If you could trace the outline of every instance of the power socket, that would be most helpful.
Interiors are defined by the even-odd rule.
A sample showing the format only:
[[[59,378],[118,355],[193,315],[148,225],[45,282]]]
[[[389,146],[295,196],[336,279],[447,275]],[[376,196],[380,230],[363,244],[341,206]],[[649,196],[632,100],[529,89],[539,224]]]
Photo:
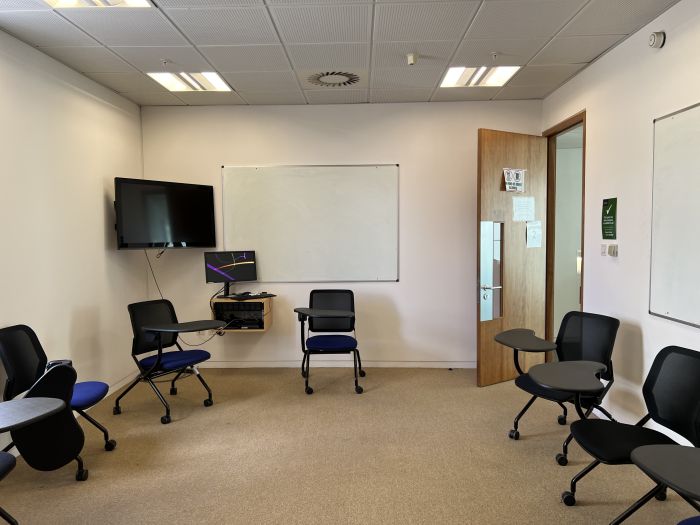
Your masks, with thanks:
[[[608,247],[608,255],[612,257],[617,257],[618,255],[618,245],[616,244],[610,244]]]

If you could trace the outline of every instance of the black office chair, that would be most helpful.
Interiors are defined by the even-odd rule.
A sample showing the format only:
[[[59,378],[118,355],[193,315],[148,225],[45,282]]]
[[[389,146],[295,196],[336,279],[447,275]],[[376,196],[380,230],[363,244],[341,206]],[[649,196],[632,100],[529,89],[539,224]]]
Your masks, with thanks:
[[[73,365],[69,360],[60,360],[49,362],[35,332],[29,327],[25,325],[14,325],[0,330],[0,350],[6,370],[7,380],[3,394],[3,400],[10,400],[29,389],[44,373],[47,368],[59,363]],[[108,451],[114,450],[117,444],[114,439],[110,439],[108,430],[96,420],[89,415],[86,411],[104,398],[108,392],[108,386],[105,382],[93,381],[87,381],[74,384],[72,397],[69,404],[72,409],[77,412],[103,433],[105,443],[104,448]],[[10,444],[4,450],[8,451],[14,445]]]
[[[675,444],[671,438],[660,432],[642,426],[651,420],[679,434],[690,441],[696,447],[700,445],[700,352],[674,346],[669,346],[660,351],[655,358],[643,387],[643,395],[648,412],[636,425],[596,419],[584,419],[572,423],[571,428],[574,439],[595,460],[575,476],[571,482],[570,490],[561,494],[562,500],[567,506],[575,505],[576,484],[601,463],[612,465],[628,464],[632,463],[630,456],[634,449],[644,445]],[[660,500],[666,499],[665,487],[659,486],[648,498],[619,516],[613,523],[620,523],[655,495]],[[700,506],[686,499],[692,505],[700,512]]]
[[[301,366],[301,373],[305,380],[305,392],[310,395],[314,390],[309,386],[310,364],[310,356],[314,354],[353,354],[355,390],[357,394],[361,394],[363,389],[358,382],[358,376],[365,377],[365,372],[362,368],[361,360],[355,336],[355,317],[332,318],[328,317],[308,317],[308,332],[335,333],[331,335],[306,336],[304,326],[306,316],[299,314],[298,318],[301,324],[301,347],[304,355]],[[313,309],[326,310],[342,310],[354,312],[354,295],[352,290],[329,290],[314,290],[310,291],[309,307]],[[352,332],[353,336],[338,334]]]
[[[58,469],[75,460],[79,464],[75,480],[84,481],[88,478],[88,470],[84,468],[83,460],[80,456],[84,443],[84,434],[73,413],[70,404],[77,375],[74,369],[67,365],[59,365],[49,368],[26,393],[25,398],[44,397],[62,399],[66,404],[65,409],[39,421],[10,432],[14,444],[26,463],[33,468],[42,471],[50,471]],[[1,355],[6,368],[3,351]]]
[[[183,350],[177,341],[178,333],[162,333],[160,346],[155,333],[143,331],[143,327],[150,325],[177,324],[178,320],[172,303],[164,299],[133,303],[128,306],[133,331],[132,356],[139,370],[139,375],[117,398],[112,412],[116,415],[121,413],[120,400],[141,381],[148,383],[166,409],[166,414],[161,417],[161,423],[166,424],[171,422],[169,405],[155,384],[153,380],[163,376],[176,373],[171,382],[170,395],[177,395],[176,381],[184,374],[194,374],[207,391],[209,397],[203,401],[205,407],[213,405],[212,392],[195,365],[210,359],[210,353],[201,349]],[[163,352],[163,348],[178,347],[175,351]],[[140,357],[147,353],[152,353],[147,357]]]

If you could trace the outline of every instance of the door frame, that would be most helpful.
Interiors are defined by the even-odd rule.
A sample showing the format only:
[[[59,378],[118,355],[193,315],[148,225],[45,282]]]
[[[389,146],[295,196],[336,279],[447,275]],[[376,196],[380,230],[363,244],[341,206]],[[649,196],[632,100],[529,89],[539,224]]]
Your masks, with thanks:
[[[554,340],[559,327],[553,327],[554,317],[554,277],[555,234],[556,160],[556,136],[580,124],[583,128],[582,190],[581,244],[581,278],[580,299],[581,309],[583,305],[585,245],[584,239],[585,225],[586,141],[586,111],[582,110],[546,130],[541,134],[548,139],[547,184],[547,216],[546,239],[546,290],[545,335],[547,340]]]

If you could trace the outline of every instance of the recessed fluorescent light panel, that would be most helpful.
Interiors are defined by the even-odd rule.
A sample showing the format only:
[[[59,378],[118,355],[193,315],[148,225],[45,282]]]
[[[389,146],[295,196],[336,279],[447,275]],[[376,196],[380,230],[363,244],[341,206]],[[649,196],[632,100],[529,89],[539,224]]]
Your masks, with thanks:
[[[74,8],[97,7],[122,7],[131,8],[152,7],[148,0],[43,0],[53,8]]]
[[[195,91],[220,92],[228,92],[232,90],[221,77],[216,72],[189,73],[183,72],[179,73],[161,72],[154,72],[147,75],[170,91],[177,92]]]
[[[520,68],[520,66],[498,66],[494,67],[482,66],[480,67],[453,67],[449,68],[443,79],[440,87],[444,88],[453,87],[499,87],[505,85]]]

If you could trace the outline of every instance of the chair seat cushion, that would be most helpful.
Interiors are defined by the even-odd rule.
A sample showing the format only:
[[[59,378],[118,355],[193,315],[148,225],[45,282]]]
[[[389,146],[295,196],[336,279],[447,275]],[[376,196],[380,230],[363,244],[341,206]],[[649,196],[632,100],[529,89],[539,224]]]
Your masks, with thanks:
[[[687,518],[678,523],[678,525],[700,525],[700,516],[697,516],[693,517]]]
[[[589,419],[576,421],[571,424],[571,433],[581,447],[594,457],[607,464],[631,464],[630,456],[632,451],[639,446],[658,444],[676,444],[671,438],[655,430],[639,426],[619,423],[605,420]]]
[[[77,383],[75,384],[71,401],[71,409],[81,410],[89,408],[96,404],[106,396],[108,392],[108,386],[105,382],[91,381]]]
[[[533,381],[528,373],[518,376],[515,380],[516,386],[529,393],[549,400],[563,402],[571,400],[573,402],[573,397],[572,393],[563,391],[548,389],[541,386]]]
[[[9,472],[13,470],[16,464],[16,459],[14,455],[10,453],[0,451],[0,480],[2,480]]]
[[[352,350],[357,348],[357,343],[356,339],[350,336],[342,335],[321,335],[308,338],[306,342],[306,346],[308,350],[322,351],[325,350],[331,351],[342,350]]]
[[[203,350],[197,349],[195,350],[190,350],[166,352],[163,353],[160,365],[158,371],[168,371],[175,370],[200,363],[210,358],[210,353]],[[157,353],[139,361],[141,367],[147,370],[154,365],[157,359]]]

